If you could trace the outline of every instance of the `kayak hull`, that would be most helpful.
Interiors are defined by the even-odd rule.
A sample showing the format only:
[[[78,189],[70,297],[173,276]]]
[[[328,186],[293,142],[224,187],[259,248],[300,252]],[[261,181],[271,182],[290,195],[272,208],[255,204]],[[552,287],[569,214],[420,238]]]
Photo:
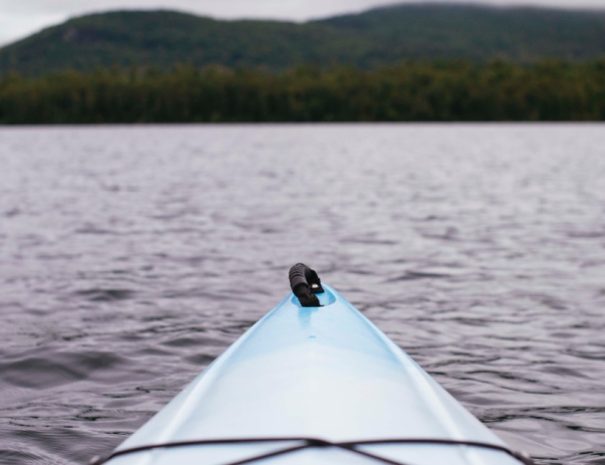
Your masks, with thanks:
[[[173,442],[238,438],[318,438],[333,442],[387,439],[423,439],[474,441],[500,446],[504,444],[442,388],[414,361],[391,341],[365,317],[329,286],[324,286],[325,291],[319,295],[322,307],[301,307],[296,297],[291,294],[249,330],[163,409],[119,447],[118,451],[136,447]],[[294,441],[286,444],[280,443],[193,446],[137,452],[112,459],[110,465],[219,465],[299,444]],[[411,465],[432,465],[444,463],[451,465],[519,465],[517,460],[503,452],[466,446],[381,444],[360,447],[365,451]],[[259,465],[376,464],[375,460],[333,447],[311,448],[255,462]]]

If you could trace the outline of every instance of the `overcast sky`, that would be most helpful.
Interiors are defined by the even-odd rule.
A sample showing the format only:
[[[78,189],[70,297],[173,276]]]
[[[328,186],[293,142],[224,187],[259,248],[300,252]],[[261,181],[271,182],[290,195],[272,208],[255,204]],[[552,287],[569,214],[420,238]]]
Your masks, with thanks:
[[[69,17],[91,12],[122,8],[143,9],[162,8],[177,9],[220,18],[262,18],[289,19],[299,21],[341,13],[357,11],[385,4],[402,3],[406,0],[311,0],[0,0],[0,44],[4,44],[23,37],[44,27],[62,22]],[[605,8],[605,0],[478,0],[482,3],[500,5],[524,5],[528,4],[564,7],[594,7]],[[441,0],[453,2],[459,0]]]

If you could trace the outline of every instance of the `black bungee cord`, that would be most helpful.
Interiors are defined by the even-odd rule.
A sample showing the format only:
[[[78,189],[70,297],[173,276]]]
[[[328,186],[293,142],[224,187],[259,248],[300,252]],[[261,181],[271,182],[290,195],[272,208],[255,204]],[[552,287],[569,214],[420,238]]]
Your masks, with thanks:
[[[477,441],[423,438],[413,439],[409,438],[399,439],[395,438],[351,441],[331,441],[317,438],[301,437],[263,437],[261,438],[238,438],[180,441],[146,445],[118,450],[106,457],[95,457],[90,461],[90,465],[104,465],[117,457],[156,450],[198,446],[274,443],[300,442],[300,444],[274,450],[258,455],[222,464],[220,465],[247,465],[261,460],[294,453],[305,449],[316,448],[332,447],[344,450],[390,465],[411,465],[359,449],[358,447],[378,445],[428,445],[463,446],[501,452],[506,454],[517,460],[524,465],[536,465],[529,456],[500,445]]]

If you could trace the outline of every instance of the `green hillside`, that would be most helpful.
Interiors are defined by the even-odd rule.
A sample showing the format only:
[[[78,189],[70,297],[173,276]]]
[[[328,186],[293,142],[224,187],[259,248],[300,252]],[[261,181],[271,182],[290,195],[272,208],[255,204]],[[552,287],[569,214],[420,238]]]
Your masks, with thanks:
[[[352,33],[363,36],[368,48],[365,54],[356,56],[357,64],[368,65],[384,64],[403,59],[466,59],[480,61],[499,59],[523,62],[533,62],[546,59],[569,60],[584,60],[605,57],[605,9],[600,11],[566,10],[526,7],[520,8],[497,8],[473,5],[417,4],[375,9],[362,14],[337,17],[314,23],[327,25],[348,34]]]
[[[342,64],[366,68],[392,64],[404,60],[465,59],[475,61],[489,61],[496,58],[526,63],[548,58],[564,60],[585,60],[605,57],[605,11],[576,11],[530,8],[495,8],[467,5],[409,4],[372,10],[360,14],[340,16],[301,24],[275,21],[220,21],[172,11],[122,11],[89,15],[73,19],[0,49],[0,73],[15,71],[24,74],[40,74],[67,68],[87,70],[110,66],[150,66],[164,68],[183,63],[198,66],[216,64],[231,67],[265,67],[272,70],[279,70],[302,64],[327,66]]]

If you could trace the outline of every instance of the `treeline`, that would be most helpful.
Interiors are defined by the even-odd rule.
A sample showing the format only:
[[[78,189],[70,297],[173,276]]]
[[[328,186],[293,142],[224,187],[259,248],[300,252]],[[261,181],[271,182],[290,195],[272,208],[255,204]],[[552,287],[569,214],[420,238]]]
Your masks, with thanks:
[[[485,65],[458,62],[442,63],[410,63],[368,71],[351,68],[324,69],[301,67],[278,73],[256,69],[233,70],[219,67],[196,68],[183,66],[169,72],[150,69],[115,69],[86,73],[67,71],[37,78],[26,78],[11,74],[0,79],[0,124],[235,122],[321,122],[346,121],[605,121],[605,61],[586,63],[546,62],[525,66],[504,62],[495,62]]]

